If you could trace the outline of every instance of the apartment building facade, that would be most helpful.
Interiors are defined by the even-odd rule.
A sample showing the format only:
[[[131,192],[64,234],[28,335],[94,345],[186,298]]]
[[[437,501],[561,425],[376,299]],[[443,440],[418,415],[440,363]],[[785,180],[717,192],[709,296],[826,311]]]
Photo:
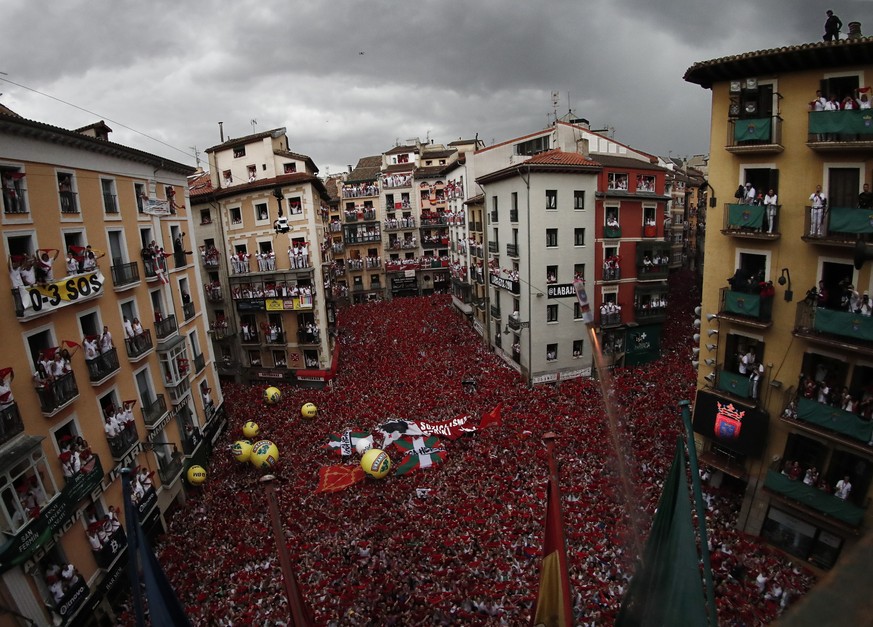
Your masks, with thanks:
[[[2,241],[9,271],[3,274],[0,302],[8,324],[0,388],[0,523],[4,538],[0,553],[0,598],[4,607],[36,624],[105,624],[112,621],[111,600],[122,590],[127,557],[124,529],[106,521],[123,510],[121,468],[138,468],[144,472],[134,495],[140,521],[149,534],[163,530],[165,513],[185,498],[184,470],[193,463],[204,463],[224,424],[222,396],[216,378],[199,287],[201,280],[195,257],[189,254],[191,225],[186,179],[193,168],[109,141],[110,128],[102,122],[73,131],[22,118],[5,109],[0,114],[0,180],[2,184]],[[1,612],[0,624],[19,624],[10,612]]]
[[[699,373],[694,422],[700,458],[716,470],[715,480],[745,494],[738,526],[818,568],[829,569],[870,525],[869,490],[873,472],[870,386],[873,381],[871,319],[864,295],[873,289],[873,278],[862,254],[855,264],[855,247],[873,230],[866,188],[872,176],[869,86],[873,69],[873,41],[859,38],[744,53],[695,64],[685,73],[685,79],[712,91],[712,121],[709,181],[713,200],[708,208],[699,353]],[[816,94],[850,103],[850,107],[827,111]],[[773,194],[779,199],[769,206],[752,199]]]

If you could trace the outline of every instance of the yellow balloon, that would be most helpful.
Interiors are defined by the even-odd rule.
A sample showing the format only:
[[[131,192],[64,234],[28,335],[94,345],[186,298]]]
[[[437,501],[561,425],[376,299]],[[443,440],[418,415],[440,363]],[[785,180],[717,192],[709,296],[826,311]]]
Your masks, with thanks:
[[[192,465],[187,472],[187,477],[189,484],[197,486],[201,485],[205,482],[207,475],[206,470],[201,466],[197,465]]]
[[[303,418],[310,419],[314,418],[317,414],[317,406],[313,403],[310,402],[303,405],[301,409],[301,414]]]
[[[265,403],[269,405],[273,405],[278,403],[281,398],[281,391],[277,388],[272,386],[265,389],[263,395]]]
[[[237,461],[242,462],[248,462],[252,449],[252,444],[247,440],[238,440],[231,447],[231,452]]]
[[[250,438],[254,438],[260,433],[259,425],[253,421],[247,421],[243,426],[242,431],[245,437]]]
[[[271,441],[267,440],[261,440],[252,444],[252,450],[249,459],[250,463],[257,468],[262,469],[267,469],[272,467],[277,463],[279,454],[277,446]]]
[[[365,473],[374,478],[379,479],[384,478],[388,473],[391,467],[391,460],[387,453],[378,449],[370,449],[364,453],[361,459],[361,466]]]

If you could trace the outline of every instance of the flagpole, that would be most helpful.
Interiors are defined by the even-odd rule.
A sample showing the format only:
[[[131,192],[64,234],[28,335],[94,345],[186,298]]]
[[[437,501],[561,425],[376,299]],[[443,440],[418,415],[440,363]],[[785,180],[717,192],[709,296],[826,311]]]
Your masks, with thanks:
[[[136,512],[131,500],[131,478],[132,470],[128,468],[121,468],[122,488],[125,516],[128,548],[128,576],[131,587],[131,595],[134,607],[135,623],[137,627],[144,627],[145,622],[139,571],[140,567],[139,561],[138,536],[135,525],[139,524]]]
[[[710,623],[713,627],[717,626],[717,613],[715,603],[714,588],[712,576],[706,521],[706,512],[703,502],[696,448],[693,436],[693,428],[690,413],[690,401],[682,399],[679,403],[686,432],[686,446],[688,453],[690,471],[699,531],[704,575],[705,587]]]
[[[275,478],[272,474],[266,474],[259,481],[263,484],[269,506],[274,536],[276,542],[279,559],[292,620],[294,627],[311,627],[310,622],[302,604],[302,598],[293,573],[290,557],[284,538],[278,505],[273,482]]]
[[[560,564],[560,574],[562,586],[566,592],[563,599],[564,610],[568,626],[572,626],[574,616],[571,596],[567,554],[562,509],[558,466],[554,454],[555,433],[550,431],[544,434],[542,438],[547,448],[549,472],[549,481],[550,497],[554,499],[555,507],[553,511],[557,513],[558,519],[557,531],[558,535],[558,549]]]

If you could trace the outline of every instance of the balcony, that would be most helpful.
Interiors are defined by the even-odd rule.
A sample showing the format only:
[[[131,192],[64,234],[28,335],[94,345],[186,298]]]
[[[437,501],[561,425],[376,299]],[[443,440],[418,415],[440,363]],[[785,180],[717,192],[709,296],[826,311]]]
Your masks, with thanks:
[[[604,282],[619,281],[621,277],[621,271],[620,267],[605,267],[603,270],[602,278]]]
[[[757,386],[753,386],[753,382],[748,374],[742,374],[726,369],[716,369],[716,375],[715,389],[747,405],[756,406],[758,401],[757,400],[759,390],[765,389],[766,385],[765,377],[761,376],[757,382]]]
[[[205,367],[205,356],[201,353],[194,356],[194,373],[200,373]]]
[[[519,258],[519,244],[508,243],[506,246],[507,256],[514,258]]]
[[[499,242],[495,241],[489,241],[488,244],[488,252],[491,253],[495,253],[495,254],[499,253]]]
[[[175,383],[171,381],[166,383],[165,387],[166,387],[171,403],[176,404],[180,403],[183,400],[190,394],[190,381],[185,377]]]
[[[153,281],[159,279],[159,272],[162,276],[166,276],[167,271],[166,260],[163,258],[156,259],[150,258],[143,259],[144,273],[146,281]]]
[[[155,334],[159,343],[169,338],[178,331],[175,315],[171,314],[163,319],[155,322]]]
[[[497,319],[501,318],[501,310],[499,306],[499,305],[492,304],[490,307],[490,313],[493,318],[497,318]]]
[[[854,247],[859,239],[864,235],[873,233],[873,222],[871,218],[873,211],[860,209],[841,207],[828,207],[821,220],[821,225],[817,232],[813,226],[811,206],[805,208],[804,230],[802,238],[805,242],[809,243],[841,247]]]
[[[447,248],[449,243],[447,237],[442,237],[436,236],[430,237],[426,236],[422,238],[421,245],[422,249],[430,249]]]
[[[125,338],[125,345],[129,359],[133,360],[137,360],[152,349],[153,345],[150,330],[145,329],[142,334],[134,336],[133,338]]]
[[[865,510],[848,501],[839,498],[815,487],[807,485],[800,480],[792,480],[787,476],[773,470],[768,470],[764,485],[766,490],[785,498],[786,500],[834,519],[855,528],[860,526],[864,516]]]
[[[174,268],[177,269],[184,268],[188,263],[186,252],[182,250],[178,250],[173,253],[174,264]]]
[[[138,434],[134,424],[130,424],[130,426],[121,430],[119,434],[113,437],[107,437],[107,439],[113,459],[118,461],[124,458],[131,448],[138,443]]]
[[[648,264],[644,261],[642,262],[638,262],[637,267],[638,280],[644,281],[649,280],[662,280],[668,278],[669,274],[669,258],[665,261],[661,261],[657,264],[650,261]]]
[[[347,233],[344,237],[346,245],[365,244],[377,242],[381,242],[382,238],[380,233],[377,233],[365,235],[354,235]]]
[[[780,116],[775,115],[770,117],[750,118],[730,120],[728,126],[728,135],[725,150],[735,154],[769,154],[780,153],[784,150],[781,141],[782,120]]]
[[[220,267],[220,263],[217,249],[216,251],[213,249],[201,255],[201,260],[203,265],[205,269],[210,270],[218,270]]]
[[[827,437],[842,444],[859,450],[868,456],[873,456],[873,447],[870,443],[873,439],[873,422],[863,419],[860,415],[810,399],[801,397],[796,399],[796,412],[789,417],[786,413],[781,417],[784,422],[804,429],[817,435]]]
[[[139,282],[140,278],[137,262],[130,262],[110,266],[111,276],[115,291],[119,291],[133,286]]]
[[[604,225],[604,238],[611,239],[622,238],[622,231],[620,226],[614,226]]]
[[[383,224],[383,231],[395,231],[412,229],[416,228],[416,221],[414,217],[402,217],[404,218],[393,219],[386,219]]]
[[[114,194],[103,192],[103,201],[104,205],[105,213],[110,214],[119,214],[119,208],[117,200],[117,196]]]
[[[772,316],[773,296],[762,297],[758,294],[739,291],[728,288],[721,288],[720,298],[719,318],[760,329],[768,329],[772,325],[771,314]]]
[[[75,380],[74,373],[70,372],[41,387],[35,388],[39,399],[42,413],[46,417],[50,417],[69,404],[78,397],[79,391]]]
[[[11,186],[3,185],[2,188],[3,210],[6,215],[22,215],[28,213],[28,204],[27,193],[16,181]]]
[[[873,126],[869,125],[871,110],[856,109],[841,111],[810,111],[809,115],[807,146],[813,150],[820,152],[870,151],[873,147]]]
[[[18,408],[17,403],[13,402],[0,410],[0,446],[11,440],[20,433],[24,431],[23,421]]]
[[[158,468],[158,474],[164,486],[169,486],[176,480],[181,473],[184,467],[184,457],[181,452],[174,451],[168,463]]]
[[[600,313],[599,318],[599,323],[601,327],[611,327],[620,326],[622,323],[622,318],[620,310],[615,312],[607,313]]]
[[[511,222],[516,224],[519,220],[519,213],[517,209],[512,209],[509,211],[510,221]]]
[[[148,404],[143,406],[141,410],[144,422],[147,428],[153,428],[159,424],[167,413],[167,406],[163,394],[158,394],[154,400]]]
[[[774,227],[770,230],[769,223],[769,218],[766,207],[762,205],[734,204],[725,204],[722,230],[722,234],[732,237],[739,238],[771,241],[779,239],[781,235],[778,229],[779,212],[782,206],[777,206],[774,218]]]
[[[496,211],[491,211],[489,214],[489,221],[490,223],[494,223],[498,221],[498,212]]]
[[[667,317],[667,312],[665,307],[653,307],[642,305],[634,309],[635,321],[641,324],[664,322]]]
[[[108,570],[112,565],[115,560],[127,547],[127,540],[123,525],[108,537],[106,541],[99,550],[92,549],[95,561],[99,567]]]
[[[204,286],[207,302],[214,303],[220,303],[224,301],[224,297],[220,283],[212,283]]]
[[[90,382],[94,385],[101,383],[120,368],[118,359],[117,348],[112,348],[93,359],[85,361],[89,371],[89,376]]]
[[[182,307],[184,319],[185,323],[186,322],[193,318],[196,312],[195,310],[195,306],[193,302],[189,302],[187,303],[183,303]]]
[[[61,208],[61,213],[65,215],[75,215],[80,214],[77,197],[77,193],[70,191],[59,191],[60,204]]]
[[[807,339],[812,343],[838,350],[873,357],[873,318],[843,311],[821,308],[805,300],[798,303],[793,335]]]
[[[318,331],[312,332],[301,329],[297,331],[298,344],[316,345],[320,343],[320,335]],[[381,289],[381,286],[377,286],[372,289]],[[359,286],[363,289],[363,286]]]
[[[226,324],[222,324],[212,323],[208,332],[214,340],[219,341],[234,337],[236,334],[235,330]]]

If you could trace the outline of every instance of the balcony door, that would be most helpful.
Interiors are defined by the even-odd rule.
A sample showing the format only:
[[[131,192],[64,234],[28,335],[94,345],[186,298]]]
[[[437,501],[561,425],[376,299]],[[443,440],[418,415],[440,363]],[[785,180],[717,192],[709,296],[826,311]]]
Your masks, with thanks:
[[[821,281],[823,281],[828,294],[825,305],[828,309],[841,309],[841,299],[845,287],[853,282],[854,266],[850,263],[831,262],[825,261],[822,264],[822,270]]]
[[[828,203],[829,207],[842,207],[853,208],[858,206],[858,196],[860,188],[860,173],[858,168],[828,168]]]
[[[119,266],[126,262],[125,249],[123,235],[123,231],[119,230],[113,230],[108,232],[109,250],[113,266]]]

